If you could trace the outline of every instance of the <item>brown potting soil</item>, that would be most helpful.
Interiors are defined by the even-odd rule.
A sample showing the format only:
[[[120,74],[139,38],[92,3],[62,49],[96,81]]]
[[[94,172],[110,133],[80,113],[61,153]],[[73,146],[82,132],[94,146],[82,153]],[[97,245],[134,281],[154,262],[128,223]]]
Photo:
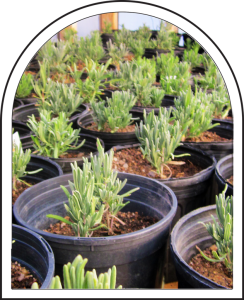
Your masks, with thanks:
[[[86,156],[87,154],[88,153],[80,152],[81,153],[68,152],[68,153],[60,155],[59,158],[81,158]]]
[[[156,172],[156,168],[151,165],[149,161],[147,161],[145,157],[144,159],[140,148],[127,148],[129,149],[115,150],[112,168],[120,172],[123,172],[135,174],[152,178],[160,178],[160,175]],[[174,161],[182,161],[186,163],[182,165],[178,165],[168,164],[168,166],[172,173],[171,178],[179,178],[192,176],[197,173],[199,173],[202,169],[201,167],[194,164],[186,157],[182,157],[180,158],[175,158]],[[165,177],[164,180],[170,176],[170,172],[167,167],[164,167],[164,171],[163,173]]]
[[[51,77],[51,78],[53,81],[57,81],[61,83],[69,84],[70,83],[74,83],[75,81],[75,79],[69,74],[68,73],[64,74],[54,73],[56,74],[52,74]]]
[[[139,215],[138,212],[123,212],[119,211],[117,216],[125,225],[121,224],[118,220],[114,219],[113,224],[113,234],[109,234],[107,229],[101,228],[93,232],[92,237],[103,237],[111,235],[115,236],[117,235],[129,233],[134,232],[147,227],[154,224],[159,221],[157,218],[147,216]],[[50,227],[43,231],[47,232],[61,235],[70,236],[75,236],[72,226],[60,221],[54,224],[50,224]],[[106,224],[105,215],[102,219],[102,224]],[[64,218],[71,221],[69,217],[67,216]]]
[[[221,142],[232,141],[232,139],[229,139],[221,137],[214,132],[209,131],[205,131],[198,137],[188,138],[184,141],[191,142]]]
[[[196,271],[205,277],[211,280],[224,287],[232,289],[233,287],[233,273],[228,270],[223,262],[216,263],[210,262],[203,257],[199,252],[198,254],[191,259],[189,263],[189,266],[193,268]],[[214,258],[212,254],[213,249],[215,252],[217,249],[216,245],[212,245],[212,246],[208,248],[203,251],[205,255],[211,258]]]
[[[233,175],[228,179],[226,180],[227,182],[233,185]]]
[[[32,71],[26,71],[24,72],[27,76],[27,74],[30,74],[34,76],[35,74],[36,76],[36,73]]]
[[[107,123],[105,123],[104,130],[98,130],[98,127],[96,123],[94,122],[92,122],[92,123],[84,127],[85,128],[93,131],[102,132],[107,132],[107,133],[111,132],[111,129],[109,128]],[[134,132],[135,130],[135,124],[130,124],[132,125],[129,125],[124,128],[119,129],[116,131],[117,133],[126,132]]]
[[[22,193],[28,188],[30,187],[24,183],[20,181],[17,181],[16,184],[16,190],[12,189],[12,205],[14,205],[14,203],[15,203],[17,199],[20,195]],[[34,185],[34,184],[27,181],[25,181],[29,184]]]
[[[128,54],[128,55],[123,58],[127,61],[132,61],[134,59],[135,55],[131,53]]]
[[[14,289],[30,289],[33,283],[36,282],[37,282],[40,288],[41,284],[39,280],[34,277],[33,276],[26,268],[21,266],[18,262],[11,262],[11,288]]]

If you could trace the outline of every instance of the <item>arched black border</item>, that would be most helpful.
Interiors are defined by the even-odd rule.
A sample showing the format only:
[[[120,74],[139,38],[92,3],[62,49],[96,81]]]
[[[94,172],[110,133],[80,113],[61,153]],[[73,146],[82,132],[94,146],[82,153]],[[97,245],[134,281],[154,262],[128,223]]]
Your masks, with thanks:
[[[239,66],[236,62],[229,54],[234,52],[229,49],[228,45],[217,38],[223,34],[216,35],[216,29],[213,31],[215,22],[212,17],[219,18],[212,6],[210,11],[201,7],[201,3],[197,4],[196,10],[199,15],[194,18],[185,3],[175,5],[173,2],[169,8],[170,3],[165,4],[167,8],[157,4],[144,1],[122,1],[99,1],[95,3],[83,2],[83,6],[75,7],[75,3],[67,3],[64,7],[61,5],[57,5],[55,10],[51,9],[46,1],[40,9],[37,19],[38,22],[34,22],[33,26],[29,25],[20,27],[23,31],[27,27],[28,32],[24,35],[13,53],[12,59],[14,61],[10,73],[9,72],[11,61],[8,61],[7,74],[9,74],[3,87],[1,111],[2,125],[4,124],[4,138],[1,143],[10,137],[11,129],[5,130],[8,125],[10,120],[12,100],[19,80],[30,59],[39,48],[50,38],[63,28],[81,19],[103,13],[120,11],[121,12],[134,12],[147,14],[167,21],[179,27],[186,32],[190,33],[209,53],[217,65],[225,80],[232,102],[234,99],[235,111],[243,112],[243,101],[240,88],[236,74]],[[6,145],[4,151],[6,158],[11,158],[11,147]],[[21,52],[22,57],[18,56],[17,52]],[[1,128],[1,137],[3,132],[3,125]],[[5,107],[3,116],[3,102]],[[8,238],[6,238],[4,243],[8,242]],[[17,19],[21,24],[21,18]],[[11,108],[8,112],[6,107]],[[9,44],[14,47],[13,42]],[[206,26],[210,22],[210,27]],[[174,11],[178,8],[178,12]],[[22,30],[19,34],[23,34]],[[68,8],[69,4],[72,7]],[[225,49],[224,52],[220,49]],[[15,56],[17,60],[13,59]]]

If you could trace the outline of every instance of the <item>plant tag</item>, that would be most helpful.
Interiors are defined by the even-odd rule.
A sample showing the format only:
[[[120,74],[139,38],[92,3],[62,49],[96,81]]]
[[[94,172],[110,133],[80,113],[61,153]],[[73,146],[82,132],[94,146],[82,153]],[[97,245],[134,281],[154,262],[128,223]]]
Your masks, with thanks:
[[[19,149],[20,145],[20,139],[18,131],[17,133],[16,131],[13,135],[13,151],[15,151],[15,150],[16,145]],[[23,151],[21,147],[21,153]]]
[[[179,41],[179,47],[184,47],[184,38],[182,34]]]

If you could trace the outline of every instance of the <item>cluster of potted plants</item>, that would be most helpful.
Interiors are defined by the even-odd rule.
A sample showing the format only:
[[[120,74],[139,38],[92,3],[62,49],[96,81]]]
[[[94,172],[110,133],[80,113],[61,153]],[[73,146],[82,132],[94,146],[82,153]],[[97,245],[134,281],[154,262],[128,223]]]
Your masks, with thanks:
[[[107,23],[103,33],[93,32],[90,37],[79,39],[74,31],[67,31],[65,39],[54,44],[50,40],[39,50],[35,59],[29,64],[20,81],[16,93],[16,99],[21,105],[13,109],[13,221],[20,225],[13,225],[13,231],[23,230],[46,242],[40,248],[44,258],[48,257],[45,263],[47,268],[39,271],[38,266],[24,261],[24,255],[12,255],[25,269],[29,266],[36,278],[28,287],[37,288],[116,288],[116,281],[125,288],[148,288],[161,287],[163,279],[167,281],[175,280],[175,269],[179,277],[178,260],[171,257],[170,248],[175,247],[173,243],[177,237],[177,252],[183,239],[174,233],[179,223],[198,209],[209,210],[215,202],[215,196],[223,192],[227,180],[229,185],[227,195],[231,195],[233,180],[230,157],[228,163],[222,161],[233,154],[233,125],[230,101],[222,76],[207,53],[199,54],[199,44],[187,41],[185,49],[178,49],[179,36],[170,30],[171,25],[162,21],[158,32],[153,32],[145,25],[133,33],[124,27],[118,31],[111,31],[111,24]],[[208,257],[209,252],[200,252],[203,257],[229,264],[232,256],[232,199],[221,194],[216,201],[218,221],[206,226],[217,242],[213,257]],[[182,255],[184,267],[192,258],[193,251],[186,257]],[[13,249],[22,243],[20,234],[13,245]],[[231,276],[230,266],[226,265],[227,270]],[[203,244],[196,245],[204,251]],[[171,247],[169,236],[172,230]],[[54,258],[56,278],[54,277]],[[199,287],[191,283],[190,287]],[[209,287],[216,287],[211,283]]]

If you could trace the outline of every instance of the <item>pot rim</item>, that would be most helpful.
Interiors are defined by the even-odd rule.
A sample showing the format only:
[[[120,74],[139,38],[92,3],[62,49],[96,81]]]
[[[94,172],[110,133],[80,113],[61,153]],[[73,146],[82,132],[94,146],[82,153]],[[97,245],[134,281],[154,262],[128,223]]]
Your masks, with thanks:
[[[138,175],[131,174],[119,172],[117,174],[128,175],[127,177],[133,177],[135,176],[139,179],[151,181],[156,184],[164,187],[168,191],[172,198],[172,204],[169,213],[160,220],[154,224],[150,226],[143,229],[138,230],[134,232],[123,234],[115,236],[101,237],[85,237],[67,236],[50,233],[44,231],[36,228],[25,221],[16,216],[16,204],[13,209],[16,220],[22,226],[26,227],[31,230],[44,237],[45,239],[52,238],[53,241],[58,242],[59,240],[63,243],[77,245],[89,246],[91,243],[98,242],[105,242],[98,245],[107,245],[109,242],[113,244],[117,241],[119,243],[125,242],[125,240],[138,239],[145,235],[149,235],[153,231],[160,231],[161,226],[166,223],[170,222],[173,218],[176,213],[177,208],[178,204],[176,196],[172,189],[160,182],[155,180]],[[29,192],[32,187],[30,187],[30,188],[24,191],[16,201],[15,205],[20,198],[24,197],[26,192]],[[46,180],[34,186],[33,187],[43,185],[49,181],[53,180],[54,182],[55,178],[51,178],[53,179]],[[62,176],[63,178],[67,177],[67,184],[70,179],[71,173],[57,177],[60,179]],[[62,189],[58,187],[52,190]],[[140,202],[138,201],[134,200],[134,202]]]

